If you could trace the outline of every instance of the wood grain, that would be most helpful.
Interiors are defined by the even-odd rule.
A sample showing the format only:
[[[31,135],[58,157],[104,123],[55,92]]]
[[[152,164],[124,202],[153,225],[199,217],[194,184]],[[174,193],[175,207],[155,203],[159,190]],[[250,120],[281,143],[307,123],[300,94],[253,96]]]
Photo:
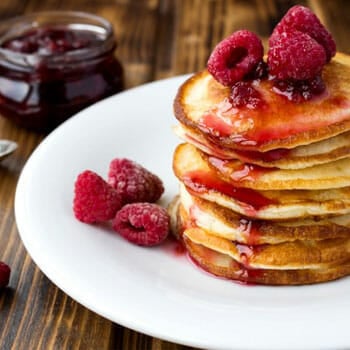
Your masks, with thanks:
[[[261,36],[266,50],[268,38],[273,28],[290,6],[300,3],[311,7],[332,32],[337,42],[339,51],[350,53],[348,35],[350,19],[350,3],[345,0],[316,0],[304,1],[250,0],[133,0],[1,0],[0,5],[0,19],[8,18],[18,14],[44,10],[84,10],[103,16],[113,24],[118,41],[117,55],[122,62],[125,69],[127,88],[135,86],[154,80],[196,71],[204,68],[208,57],[215,44],[225,36],[238,29],[245,28],[256,32]],[[53,285],[42,273],[27,254],[18,234],[14,214],[14,199],[16,184],[22,168],[29,156],[45,135],[33,133],[19,128],[0,117],[0,138],[8,138],[17,141],[20,146],[14,155],[0,163],[0,260],[6,261],[12,268],[10,286],[0,292],[0,349],[69,349],[186,350],[191,348],[147,336],[113,323],[83,307]]]

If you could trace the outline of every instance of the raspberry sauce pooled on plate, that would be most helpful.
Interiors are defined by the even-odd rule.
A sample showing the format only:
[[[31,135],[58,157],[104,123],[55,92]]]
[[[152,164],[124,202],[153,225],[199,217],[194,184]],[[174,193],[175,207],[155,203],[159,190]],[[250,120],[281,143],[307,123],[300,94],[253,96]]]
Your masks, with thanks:
[[[111,24],[102,18],[89,14],[78,12],[54,11],[28,15],[1,22],[0,27],[0,113],[20,126],[39,131],[49,131],[74,114],[93,103],[118,92],[123,89],[123,71],[119,62],[114,56],[116,44]]]
[[[239,30],[223,40],[215,47],[208,60],[207,69],[194,75],[180,87],[174,102],[174,113],[180,124],[174,131],[187,143],[178,146],[174,152],[173,169],[181,184],[176,213],[172,212],[172,227],[182,228],[181,236],[191,257],[197,264],[215,275],[239,281],[277,285],[293,285],[317,283],[336,279],[350,274],[350,225],[347,217],[350,213],[350,158],[347,150],[350,146],[350,57],[336,52],[335,43],[331,35],[310,9],[298,5],[291,8],[276,26],[269,40],[269,47],[265,60],[261,40],[253,33],[246,30]]]

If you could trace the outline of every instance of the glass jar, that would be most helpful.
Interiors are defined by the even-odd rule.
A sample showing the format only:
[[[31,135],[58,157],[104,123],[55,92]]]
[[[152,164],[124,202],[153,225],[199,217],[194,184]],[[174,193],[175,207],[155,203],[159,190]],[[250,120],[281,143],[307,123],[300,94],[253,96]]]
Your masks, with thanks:
[[[39,131],[49,131],[74,114],[93,103],[118,92],[123,89],[123,70],[119,61],[115,58],[114,53],[116,43],[111,24],[102,18],[88,13],[64,11],[53,11],[28,15],[0,22],[0,114],[12,120],[20,126]]]

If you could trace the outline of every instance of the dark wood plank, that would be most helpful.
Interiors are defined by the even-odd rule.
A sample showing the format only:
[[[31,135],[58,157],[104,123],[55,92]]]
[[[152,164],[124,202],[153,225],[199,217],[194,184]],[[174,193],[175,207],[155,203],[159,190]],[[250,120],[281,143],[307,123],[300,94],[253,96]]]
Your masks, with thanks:
[[[189,0],[170,1],[165,0],[161,2],[159,22],[159,32],[157,52],[157,60],[155,76],[159,78],[197,71],[203,69],[212,50],[218,42],[236,30],[244,28],[259,33],[267,50],[267,41],[272,29],[288,8],[299,2],[295,1],[250,1],[228,0],[209,1]],[[174,14],[178,16],[175,21]]]
[[[20,172],[26,160],[43,136],[20,129],[1,118],[0,123],[1,137],[16,140],[21,146],[14,156],[3,162],[0,175],[4,175],[0,187],[2,198],[9,198],[2,221],[7,228],[1,228],[3,232],[8,232],[9,240],[2,240],[5,253],[1,256],[12,268],[10,287],[3,291],[0,300],[1,313],[0,318],[0,348],[9,349],[48,349],[78,348],[85,349],[150,349],[150,345],[159,349],[169,348],[174,349],[183,348],[160,340],[154,340],[150,337],[118,326],[86,309],[59,290],[42,274],[29,257],[20,241],[15,225],[13,212],[7,209],[13,208],[14,189]],[[155,30],[158,3],[156,1],[134,2],[115,2],[107,1],[98,4],[87,1],[65,2],[52,0],[46,2],[30,1],[24,9],[26,13],[50,9],[83,10],[99,14],[111,21],[119,39],[119,49],[126,73],[128,87],[138,85],[152,79],[154,50],[153,38]],[[150,30],[144,31],[145,26]]]
[[[0,174],[1,178],[0,189],[0,195],[9,201],[2,201],[0,205],[0,213],[4,213],[1,222],[7,227],[1,227],[2,231],[1,240],[1,259],[7,262],[12,268],[10,287],[3,291],[0,296],[0,349],[68,348],[97,349],[110,349],[118,333],[114,332],[116,325],[81,306],[55,287],[38,269],[26,253],[17,233],[12,207],[15,187],[20,172],[26,160],[43,136],[20,129],[5,120],[0,119],[0,137],[12,139],[18,142],[20,147],[14,155],[1,163]],[[123,31],[121,36],[126,58],[130,65],[124,63],[129,86],[137,85],[151,79],[150,73],[152,57],[148,54],[153,52],[151,42],[147,37],[152,32],[145,32],[145,37],[142,37],[142,30],[132,31],[127,19],[131,9],[135,14],[133,24],[141,26],[137,18],[144,18],[148,27],[153,23],[152,11],[157,3],[153,1],[145,1],[143,6],[139,5],[135,7],[133,2],[126,2],[115,5],[113,1],[107,1],[98,3],[89,1],[46,1],[29,1],[23,11],[29,12],[54,9],[75,10],[83,10],[102,15],[111,21],[116,28],[121,27]],[[8,11],[3,15],[9,17]]]
[[[26,2],[21,0],[17,0],[9,1],[5,0],[0,2],[0,19],[4,19],[15,16],[20,14],[24,11],[24,7],[26,3]]]

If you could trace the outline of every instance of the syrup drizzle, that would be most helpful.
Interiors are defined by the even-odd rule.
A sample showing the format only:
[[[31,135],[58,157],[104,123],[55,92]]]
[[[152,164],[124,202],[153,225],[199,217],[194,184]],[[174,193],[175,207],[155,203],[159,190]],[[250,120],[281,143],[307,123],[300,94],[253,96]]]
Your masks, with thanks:
[[[291,152],[291,149],[285,149],[281,148],[272,150],[265,152],[242,150],[234,149],[236,150],[231,150],[232,154],[227,153],[224,149],[214,144],[209,141],[205,142],[201,141],[187,133],[186,134],[186,139],[191,143],[202,149],[205,152],[215,157],[223,159],[230,159],[237,158],[244,162],[251,162],[255,160],[261,160],[265,162],[271,162],[280,160],[284,158],[288,157]]]
[[[265,152],[251,151],[239,150],[235,150],[236,153],[238,157],[242,160],[261,160],[265,162],[271,162],[280,160],[287,157],[290,153],[292,151],[288,149],[284,149],[279,149],[272,150]]]
[[[259,269],[251,268],[230,258],[230,264],[227,268],[227,276],[231,277],[225,277],[219,276],[208,270],[204,263],[205,262],[215,265],[217,261],[221,261],[222,254],[204,246],[196,244],[195,249],[198,254],[199,252],[200,260],[196,259],[189,254],[187,255],[193,263],[202,270],[209,274],[218,278],[232,281],[233,280],[237,280],[240,284],[249,285],[255,285],[255,283],[259,283],[262,279],[264,273],[264,269]]]
[[[226,154],[224,150],[223,150],[219,147],[213,144],[208,142],[206,143],[196,138],[191,136],[190,134],[186,134],[186,140],[190,143],[203,150],[204,152],[223,159],[227,158],[228,159],[232,159],[232,155],[231,157]]]
[[[260,279],[264,270],[251,267],[251,259],[263,248],[260,246],[253,246],[235,243],[236,247],[240,255],[240,262],[234,262],[240,267],[239,276],[240,278],[247,282],[255,282]]]
[[[181,257],[185,255],[187,250],[182,240],[176,238],[171,235],[169,235],[166,240],[162,245],[162,249],[171,254],[172,256],[177,257]]]
[[[249,145],[255,147],[275,140],[289,139],[292,136],[319,129],[325,128],[330,125],[344,121],[348,118],[348,113],[345,111],[350,108],[350,100],[347,96],[338,94],[336,97],[333,91],[328,91],[309,100],[298,103],[288,100],[285,96],[278,94],[273,91],[273,81],[265,80],[260,82],[261,88],[264,92],[264,104],[253,109],[249,109],[245,107],[229,107],[229,97],[224,98],[224,101],[203,114],[198,123],[199,129],[210,137],[229,137],[231,143],[235,143],[238,148],[247,149]],[[329,115],[329,118],[325,118],[324,115]]]
[[[232,181],[239,187],[239,182],[244,181],[256,181],[260,177],[265,174],[274,170],[273,168],[265,168],[260,166],[247,163],[242,163],[235,167],[235,163],[225,160],[211,156],[208,159],[209,163],[217,169],[221,173],[227,176],[229,176]]]
[[[245,245],[246,244],[235,243],[235,245],[239,253],[240,257],[240,261],[245,267],[250,268],[251,263],[251,259],[261,250],[261,246]]]
[[[199,127],[202,129],[209,131],[209,133],[215,135],[213,136],[218,136],[225,137],[229,136],[232,134],[234,130],[233,126],[223,119],[218,117],[218,116],[213,113],[208,113],[203,115],[200,122]]]
[[[237,220],[232,220],[232,223],[237,229],[245,238],[246,244],[251,245],[260,245],[260,239],[261,235],[260,228],[263,222],[259,220],[253,220],[242,216]],[[197,213],[201,214],[203,212],[201,207],[193,204],[189,209],[190,215],[186,224],[186,227],[190,228],[191,227],[197,227],[197,223],[195,218],[197,217]]]
[[[275,204],[278,202],[263,196],[260,192],[246,188],[240,188],[228,182],[222,180],[212,171],[192,171],[187,173],[183,176],[182,181],[190,192],[199,193],[206,193],[210,190],[214,190],[237,200],[243,204],[245,204],[245,211],[248,216],[253,216],[256,212],[266,206]]]

